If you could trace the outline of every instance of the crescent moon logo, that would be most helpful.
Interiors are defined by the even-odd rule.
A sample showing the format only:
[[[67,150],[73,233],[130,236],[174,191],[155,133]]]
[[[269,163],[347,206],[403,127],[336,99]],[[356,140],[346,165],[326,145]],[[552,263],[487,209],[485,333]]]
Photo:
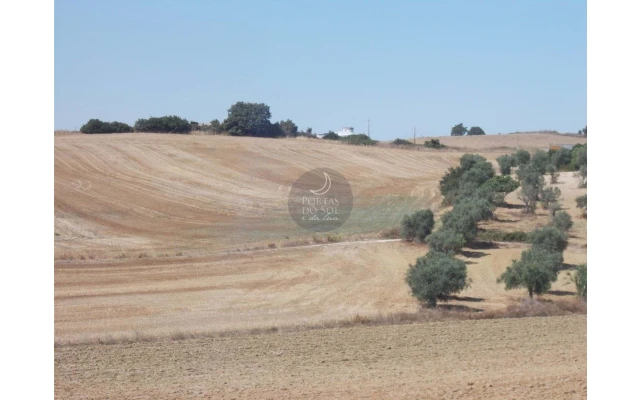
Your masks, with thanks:
[[[319,196],[324,194],[328,192],[330,190],[331,184],[331,179],[329,175],[327,173],[323,172],[323,173],[325,177],[325,182],[323,187],[317,190],[311,190],[310,188],[310,192],[314,194]]]

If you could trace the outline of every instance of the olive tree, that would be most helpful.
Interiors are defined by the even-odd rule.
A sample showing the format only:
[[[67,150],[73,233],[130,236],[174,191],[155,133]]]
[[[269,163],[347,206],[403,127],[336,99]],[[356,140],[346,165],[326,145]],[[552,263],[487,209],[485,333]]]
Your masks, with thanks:
[[[515,159],[513,156],[506,154],[505,155],[499,156],[496,160],[498,163],[500,169],[500,173],[503,175],[510,175],[511,173],[511,169],[516,166]]]
[[[522,252],[520,260],[513,260],[511,265],[505,271],[497,280],[498,283],[504,283],[506,290],[521,288],[526,288],[530,297],[534,294],[540,295],[549,291],[551,284],[557,280],[558,262],[557,256],[544,250],[536,249],[530,249]]]
[[[521,190],[518,194],[518,198],[525,204],[525,212],[533,214],[537,206],[537,202],[539,201],[541,192],[545,184],[543,175],[529,164],[520,166],[517,172],[517,176],[521,186]]]
[[[467,285],[467,270],[466,265],[463,261],[459,260],[448,254],[434,251],[431,251],[424,256],[417,259],[415,265],[410,265],[406,275],[406,282],[409,286],[412,294],[415,297],[422,303],[428,307],[435,307],[438,300],[445,300],[450,296],[463,290]]]
[[[566,211],[560,211],[555,213],[555,214],[552,218],[552,226],[562,232],[566,232],[570,230],[573,226],[573,222],[571,217]]]
[[[424,243],[426,238],[431,232],[434,226],[434,216],[432,210],[421,210],[409,215],[405,215],[402,220],[401,227],[401,237],[406,240]]]
[[[582,264],[576,267],[576,271],[574,275],[571,275],[571,279],[574,283],[576,287],[576,295],[586,300],[587,298],[587,264]]]
[[[540,192],[539,199],[542,205],[543,209],[548,209],[551,203],[557,202],[561,195],[560,189],[556,187],[543,187]]]
[[[529,240],[531,243],[533,249],[538,249],[553,253],[561,254],[567,248],[568,244],[567,235],[556,228],[551,226],[545,226],[547,227],[537,228],[529,234]]]
[[[458,252],[462,249],[466,242],[465,236],[450,229],[441,229],[428,236],[426,240],[431,250],[449,254]]]

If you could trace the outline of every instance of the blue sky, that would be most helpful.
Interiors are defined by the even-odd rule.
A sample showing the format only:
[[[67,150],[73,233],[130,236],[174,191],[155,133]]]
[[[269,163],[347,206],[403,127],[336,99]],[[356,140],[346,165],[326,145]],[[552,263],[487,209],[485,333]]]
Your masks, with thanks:
[[[237,101],[263,102],[271,106],[272,121],[291,118],[301,129],[312,127],[316,133],[354,125],[356,132],[366,132],[368,117],[371,121],[371,137],[384,140],[412,136],[414,126],[420,136],[449,135],[452,125],[481,126],[488,134],[545,129],[574,132],[586,125],[586,1],[209,1],[135,1],[75,2],[55,1],[55,129],[77,129],[90,118],[134,123],[136,119],[173,114],[200,122],[226,118],[228,108]]]

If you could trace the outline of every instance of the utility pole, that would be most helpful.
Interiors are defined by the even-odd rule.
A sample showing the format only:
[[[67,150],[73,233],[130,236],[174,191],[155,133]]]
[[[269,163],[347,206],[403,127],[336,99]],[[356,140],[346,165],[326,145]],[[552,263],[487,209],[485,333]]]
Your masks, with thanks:
[[[367,135],[370,139],[370,119],[368,119],[367,126]]]

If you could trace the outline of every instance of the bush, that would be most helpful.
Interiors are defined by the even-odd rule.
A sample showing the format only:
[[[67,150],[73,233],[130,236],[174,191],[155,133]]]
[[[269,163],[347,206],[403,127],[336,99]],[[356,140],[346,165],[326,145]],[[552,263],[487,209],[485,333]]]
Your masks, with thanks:
[[[173,133],[189,133],[192,127],[188,120],[179,117],[174,115],[169,116],[157,117],[151,117],[147,119],[138,119],[135,124],[134,127],[137,132]]]
[[[340,140],[340,136],[334,132],[332,131],[330,131],[324,135],[323,138],[323,139],[332,140]]]
[[[439,139],[431,139],[424,142],[424,146],[427,148],[431,148],[438,149],[446,147],[446,146],[440,143]]]
[[[557,202],[561,195],[560,189],[556,187],[544,187],[540,192],[540,197],[539,199],[542,205],[543,209],[547,210],[551,203]]]
[[[475,126],[477,127],[471,127],[468,132],[467,134],[468,136],[479,135],[485,135],[485,133],[482,129],[482,128]]]
[[[518,150],[513,156],[516,165],[519,166],[529,163],[531,156],[529,152],[525,150]]]
[[[392,142],[393,145],[402,146],[414,146],[415,144],[407,140],[398,138]]]
[[[367,135],[363,134],[353,134],[347,136],[341,137],[341,139],[340,140],[348,144],[369,146],[374,145],[378,142],[375,140],[370,139]]]
[[[431,250],[450,254],[459,252],[464,246],[466,241],[464,236],[449,229],[441,229],[428,236],[426,241],[428,244]]]
[[[575,275],[572,276],[571,279],[574,283],[576,287],[576,294],[577,296],[586,300],[587,298],[587,264],[582,264],[577,266]]]
[[[411,290],[412,295],[428,307],[435,307],[438,300],[446,300],[450,295],[461,292],[467,285],[467,270],[464,262],[456,259],[449,255],[443,253],[431,251],[425,256],[418,258],[415,265],[410,265],[406,277],[406,281]]]
[[[537,249],[532,249],[522,252],[521,260],[513,260],[512,263],[498,279],[497,282],[505,284],[505,290],[509,290],[517,288],[526,288],[530,297],[533,297],[534,293],[538,295],[545,293],[551,288],[551,284],[557,280],[558,261],[555,255],[546,251]]]
[[[98,119],[91,119],[80,128],[80,132],[87,134],[116,133],[124,133],[133,132],[133,128],[125,123],[115,121],[113,122],[104,122]]]
[[[503,155],[499,157],[498,156],[497,161],[499,165],[501,175],[510,175],[511,173],[511,169],[516,166],[515,161],[516,161],[514,157],[510,155]]]
[[[405,215],[402,220],[401,227],[401,235],[404,240],[413,241],[420,243],[424,243],[426,238],[431,232],[434,226],[434,216],[432,210],[421,210],[409,215]]]
[[[263,103],[259,103],[237,102],[229,108],[227,117],[223,123],[223,129],[233,136],[275,137],[283,136],[284,133],[277,124],[271,124],[270,120],[271,116],[270,107]]]
[[[554,227],[546,226],[548,227],[537,228],[529,234],[529,240],[532,245],[532,249],[537,249],[546,251],[552,253],[557,253],[561,254],[567,248],[568,242],[566,234]]]
[[[552,221],[552,226],[562,232],[566,232],[570,230],[573,226],[573,222],[571,216],[567,212],[563,211],[559,211],[553,216]]]

